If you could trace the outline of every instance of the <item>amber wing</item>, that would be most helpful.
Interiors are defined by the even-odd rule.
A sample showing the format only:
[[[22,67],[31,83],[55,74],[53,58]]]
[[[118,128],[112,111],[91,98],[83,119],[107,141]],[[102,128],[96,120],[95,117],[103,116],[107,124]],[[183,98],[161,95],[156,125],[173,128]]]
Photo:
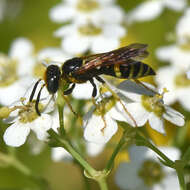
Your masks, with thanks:
[[[129,63],[131,64],[131,60],[134,60],[134,63],[136,60],[140,60],[148,56],[148,52],[146,50],[148,45],[144,44],[135,43],[128,46],[123,47],[109,52],[99,54],[87,56],[85,57],[81,57],[83,60],[83,65],[73,73],[77,75],[86,73],[86,72],[90,71],[95,68],[102,67],[110,66],[115,64],[119,65],[124,63],[127,64],[129,59]]]

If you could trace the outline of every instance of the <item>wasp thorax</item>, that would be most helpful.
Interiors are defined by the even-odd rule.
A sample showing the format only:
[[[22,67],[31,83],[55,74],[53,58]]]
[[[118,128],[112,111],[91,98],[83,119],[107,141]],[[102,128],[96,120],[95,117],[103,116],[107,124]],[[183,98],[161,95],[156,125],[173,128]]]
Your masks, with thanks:
[[[65,62],[62,67],[62,73],[67,74],[67,75],[72,72],[80,68],[82,65],[83,60],[80,58],[77,57],[70,59]]]
[[[59,87],[59,85],[61,74],[59,67],[55,65],[50,65],[49,67],[48,65],[45,75],[45,79],[47,88],[49,92],[49,93],[53,94],[56,93]]]

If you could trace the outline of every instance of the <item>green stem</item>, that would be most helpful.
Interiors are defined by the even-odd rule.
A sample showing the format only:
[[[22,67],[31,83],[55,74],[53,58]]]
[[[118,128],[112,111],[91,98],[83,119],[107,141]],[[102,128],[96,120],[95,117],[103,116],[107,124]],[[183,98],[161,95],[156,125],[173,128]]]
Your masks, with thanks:
[[[151,149],[161,157],[169,166],[173,168],[174,162],[171,160],[164,154],[155,146],[151,143],[145,138],[140,134],[139,133],[140,138],[144,141],[144,144],[142,145],[149,147]]]
[[[63,137],[65,134],[64,124],[63,111],[63,106],[62,105],[58,105],[59,121],[60,126],[59,130],[60,128],[60,133]]]
[[[184,177],[183,173],[184,173],[182,169],[176,169],[177,174],[180,186],[180,190],[187,190]]]
[[[97,173],[97,171],[89,165],[89,163],[84,159],[83,158],[72,146],[68,141],[60,137],[56,132],[51,129],[50,131],[49,129],[49,133],[52,138],[57,140],[59,146],[63,147],[64,148],[71,154],[73,158],[77,160],[83,167],[87,172],[91,176],[95,176]]]
[[[101,178],[101,179],[97,181],[101,190],[108,190],[107,181],[106,183],[106,178]]]
[[[122,147],[125,143],[125,131],[124,131],[122,136],[119,142],[113,152],[110,159],[109,160],[106,166],[105,171],[109,172],[109,170],[110,172],[114,164],[114,161],[118,153],[121,149]]]

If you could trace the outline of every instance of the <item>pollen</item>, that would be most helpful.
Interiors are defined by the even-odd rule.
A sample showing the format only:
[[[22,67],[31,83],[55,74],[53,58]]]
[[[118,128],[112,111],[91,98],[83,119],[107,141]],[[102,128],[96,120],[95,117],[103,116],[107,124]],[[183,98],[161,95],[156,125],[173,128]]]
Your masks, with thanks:
[[[186,73],[182,73],[180,74],[175,77],[175,83],[177,87],[186,87],[190,86],[190,81],[187,77]]]
[[[161,166],[160,165],[160,164],[152,160],[146,160],[142,165],[138,173],[139,177],[143,180],[146,185],[150,187],[157,183],[158,183],[163,179],[164,175],[164,173]]]
[[[79,0],[77,5],[77,9],[82,12],[90,12],[96,10],[98,7],[99,9],[99,5],[96,1],[92,0]]]
[[[82,35],[87,36],[85,35],[91,36],[95,36],[101,34],[102,31],[101,28],[97,27],[93,24],[92,23],[88,23],[88,24],[83,25],[78,28],[79,33]]]
[[[31,101],[33,102],[28,102],[27,104],[19,107],[20,111],[19,109],[19,121],[22,123],[29,123],[37,119],[39,116],[36,112],[35,105],[35,101]],[[43,105],[41,104],[39,104],[39,110],[41,111],[43,109]]]
[[[104,98],[103,100],[96,105],[96,109],[94,113],[94,114],[103,116],[104,115],[115,106],[116,102],[116,101],[112,96],[110,97]]]
[[[17,71],[16,73],[17,69],[17,61],[9,58],[6,56],[2,54],[0,54],[0,87],[4,87],[8,86],[12,84],[16,81],[18,80]]]
[[[162,102],[163,96],[162,94],[157,94],[153,96],[150,96],[142,95],[141,100],[142,98],[142,104],[145,109],[150,112],[152,112],[159,117],[162,117],[163,113],[164,113],[165,109]]]

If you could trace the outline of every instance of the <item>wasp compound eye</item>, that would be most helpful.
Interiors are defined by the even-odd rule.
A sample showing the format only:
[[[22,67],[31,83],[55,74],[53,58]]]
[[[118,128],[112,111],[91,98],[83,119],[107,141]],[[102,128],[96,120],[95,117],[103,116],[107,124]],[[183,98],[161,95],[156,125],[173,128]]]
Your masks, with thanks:
[[[46,83],[47,87],[47,91],[48,90],[50,94],[52,94],[56,93],[59,87],[59,83],[61,75],[61,73],[59,67],[55,65],[51,65],[49,66],[48,66],[46,71],[45,78]]]

